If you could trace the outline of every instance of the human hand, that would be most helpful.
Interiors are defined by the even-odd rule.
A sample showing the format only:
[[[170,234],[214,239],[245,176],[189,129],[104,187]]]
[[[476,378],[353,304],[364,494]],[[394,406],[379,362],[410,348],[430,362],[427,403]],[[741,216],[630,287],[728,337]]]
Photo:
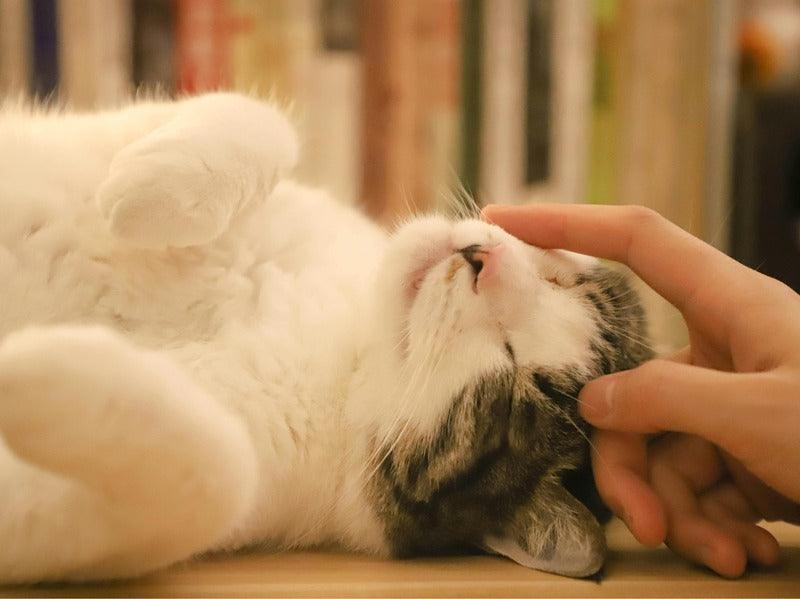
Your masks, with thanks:
[[[522,207],[489,206],[483,216],[523,240],[544,248],[561,248],[623,262],[682,312],[689,329],[690,345],[674,357],[654,360],[632,370],[602,377],[586,385],[580,396],[582,416],[598,428],[593,466],[600,494],[641,543],[656,545],[664,541],[676,552],[730,577],[741,575],[749,559],[767,565],[777,561],[778,545],[770,534],[754,524],[763,518],[800,522],[800,297],[780,282],[750,270],[645,208],[563,205],[534,205]],[[675,431],[648,442],[648,434]]]

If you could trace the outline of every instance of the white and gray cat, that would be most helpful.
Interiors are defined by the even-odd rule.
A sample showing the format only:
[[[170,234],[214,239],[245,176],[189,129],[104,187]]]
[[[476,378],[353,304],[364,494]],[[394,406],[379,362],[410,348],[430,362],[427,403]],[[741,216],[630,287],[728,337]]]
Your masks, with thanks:
[[[389,557],[477,550],[503,554],[526,566],[573,576],[591,575],[602,566],[605,550],[602,528],[588,508],[567,490],[566,473],[586,467],[587,429],[577,415],[576,394],[590,377],[636,365],[648,356],[643,315],[634,292],[621,277],[585,257],[529,247],[492,225],[473,219],[417,218],[389,236],[357,212],[286,178],[299,152],[294,130],[279,110],[243,96],[215,94],[171,102],[142,102],[119,111],[84,115],[5,108],[0,120],[0,583],[133,577],[207,551],[261,544],[278,549],[330,544]]]

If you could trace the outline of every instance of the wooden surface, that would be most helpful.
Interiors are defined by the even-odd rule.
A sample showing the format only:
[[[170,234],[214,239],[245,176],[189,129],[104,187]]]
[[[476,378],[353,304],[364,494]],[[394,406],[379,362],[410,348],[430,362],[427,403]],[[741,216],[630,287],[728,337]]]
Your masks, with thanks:
[[[534,596],[561,597],[654,596],[747,597],[758,596],[800,596],[800,528],[784,525],[769,526],[784,546],[781,565],[771,570],[751,571],[737,581],[724,580],[705,570],[685,563],[664,548],[652,550],[639,547],[619,523],[615,521],[609,531],[610,554],[602,582],[569,579],[528,570],[502,558],[480,557],[386,561],[351,555],[327,553],[304,553],[273,555],[252,553],[209,559],[180,566],[137,581],[104,585],[19,587],[0,589],[0,596],[108,596],[165,596],[361,597],[406,596],[429,597],[511,597]]]

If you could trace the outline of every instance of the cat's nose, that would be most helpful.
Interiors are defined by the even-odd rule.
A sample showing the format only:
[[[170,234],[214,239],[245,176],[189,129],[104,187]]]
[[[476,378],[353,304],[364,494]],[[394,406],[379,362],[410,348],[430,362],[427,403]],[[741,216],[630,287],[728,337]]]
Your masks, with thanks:
[[[485,256],[485,252],[480,245],[474,244],[459,250],[460,253],[473,270],[475,276],[477,277],[482,270]]]
[[[483,246],[478,244],[474,244],[459,250],[459,252],[472,269],[477,281],[481,281],[491,276],[496,269],[500,254],[504,251],[504,247],[501,243],[491,246]]]

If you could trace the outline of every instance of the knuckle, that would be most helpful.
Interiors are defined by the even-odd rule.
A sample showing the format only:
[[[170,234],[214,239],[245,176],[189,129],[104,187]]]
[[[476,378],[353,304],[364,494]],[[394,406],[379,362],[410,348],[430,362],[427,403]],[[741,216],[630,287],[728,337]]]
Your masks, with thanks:
[[[627,389],[628,401],[645,402],[654,394],[656,394],[663,390],[665,386],[669,384],[669,377],[667,373],[668,367],[667,361],[662,359],[655,359],[644,363],[636,369],[635,375]]]
[[[659,223],[664,219],[659,213],[652,209],[641,205],[631,205],[626,207],[626,217],[632,226],[639,228],[645,228],[650,227]]]

